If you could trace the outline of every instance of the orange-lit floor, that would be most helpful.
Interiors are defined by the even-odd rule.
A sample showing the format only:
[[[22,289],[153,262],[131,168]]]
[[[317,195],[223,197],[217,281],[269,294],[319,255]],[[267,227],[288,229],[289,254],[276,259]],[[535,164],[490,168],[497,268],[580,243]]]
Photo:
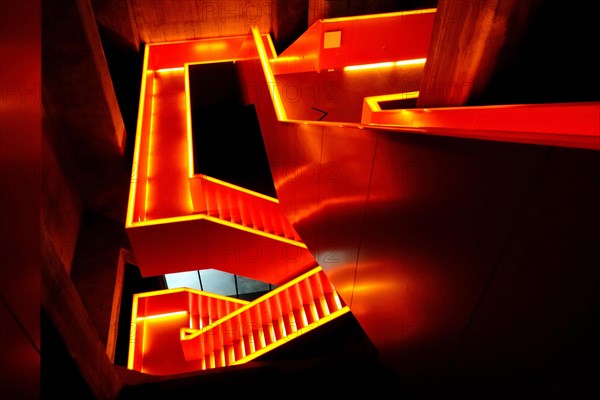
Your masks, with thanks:
[[[182,347],[180,343],[179,334],[180,328],[189,326],[189,317],[187,313],[181,313],[168,318],[154,319],[144,319],[142,323],[143,327],[140,331],[147,332],[151,332],[154,338],[160,338],[160,340],[145,340],[147,335],[139,335],[144,341],[142,348],[144,356],[144,367],[143,372],[148,374],[161,375],[174,374],[188,372],[192,370],[201,370],[201,361],[194,360],[186,361],[184,355]]]
[[[189,198],[189,191],[187,173],[187,159],[181,156],[187,154],[185,91],[184,69],[164,72],[159,71],[155,72],[152,122],[150,137],[149,156],[149,176],[147,214],[149,220],[187,215],[193,213],[193,207]],[[171,194],[169,196],[159,195],[158,191]]]
[[[275,76],[288,119],[316,121],[323,117],[323,121],[360,123],[364,97],[418,91],[423,71],[423,63],[415,65],[386,67],[353,71],[345,71],[339,68],[333,71],[323,70],[319,72],[308,72],[281,74]],[[324,118],[322,113],[312,107],[328,113]]]

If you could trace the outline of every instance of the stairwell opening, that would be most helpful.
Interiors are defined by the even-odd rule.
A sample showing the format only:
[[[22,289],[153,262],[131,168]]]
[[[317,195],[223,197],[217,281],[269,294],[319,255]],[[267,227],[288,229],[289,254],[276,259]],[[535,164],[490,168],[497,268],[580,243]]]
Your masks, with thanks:
[[[242,87],[238,72],[237,64],[233,61],[195,64],[189,64],[189,83],[194,164],[194,172],[216,178],[268,196],[276,198],[276,193],[257,115],[254,105],[244,104]]]

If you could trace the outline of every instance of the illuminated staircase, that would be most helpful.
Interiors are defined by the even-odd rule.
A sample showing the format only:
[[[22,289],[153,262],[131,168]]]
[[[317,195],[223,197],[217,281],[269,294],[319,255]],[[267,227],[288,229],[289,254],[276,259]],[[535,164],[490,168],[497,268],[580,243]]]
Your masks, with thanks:
[[[128,368],[154,375],[169,375],[218,368],[246,363],[349,312],[349,307],[344,304],[320,266],[316,267],[285,284],[250,302],[191,289],[182,288],[135,294],[133,303],[131,341],[128,364]]]
[[[245,363],[349,311],[348,307],[343,305],[335,290],[320,267],[318,267],[240,308],[210,325],[181,330],[181,341],[186,360],[201,360],[203,369],[207,369]]]
[[[204,175],[194,175],[190,180],[191,193],[194,206],[194,212],[216,218],[222,221],[226,221],[281,238],[302,244],[302,240],[281,208],[277,199]]]

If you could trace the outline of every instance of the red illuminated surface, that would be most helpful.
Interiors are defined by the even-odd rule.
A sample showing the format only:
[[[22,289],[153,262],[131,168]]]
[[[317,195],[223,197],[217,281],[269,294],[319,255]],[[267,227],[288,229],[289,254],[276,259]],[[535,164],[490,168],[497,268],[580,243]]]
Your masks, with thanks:
[[[201,363],[194,361],[186,361],[179,339],[180,328],[199,328],[213,323],[219,319],[247,304],[247,302],[240,300],[189,289],[172,289],[134,295],[128,363],[128,368],[153,375],[165,375],[186,372],[201,369]]]
[[[194,174],[192,170],[191,127],[189,116],[189,94],[187,90],[187,64],[244,58],[243,53],[249,42],[245,36],[213,40],[193,41],[163,44],[151,44],[146,47],[132,182],[127,219],[127,230],[136,252],[141,272],[145,277],[194,269],[213,268],[276,284],[282,283],[315,265],[315,261],[281,210],[276,199],[206,176]],[[270,55],[272,47],[269,36],[262,35],[260,39]]]
[[[251,302],[244,301],[191,289],[172,289],[134,295],[128,368],[154,375],[167,375],[215,368],[246,363],[348,312],[349,308],[344,304],[319,266]]]
[[[509,183],[514,198],[502,191],[507,209],[511,210],[530,177],[542,146],[555,146],[589,150],[600,150],[600,103],[528,104],[477,107],[381,109],[380,102],[418,97],[418,88],[382,88],[381,92],[358,95],[347,82],[412,68],[419,77],[426,59],[435,10],[319,21],[280,55],[275,54],[269,37],[253,28],[248,36],[242,37],[148,45],[146,51],[132,183],[126,224],[143,276],[196,269],[215,268],[282,285],[319,265],[379,349],[395,349],[398,331],[403,331],[405,341],[420,340],[432,329],[420,307],[435,300],[442,280],[452,281],[456,276],[426,277],[428,267],[444,262],[460,266],[461,239],[442,241],[445,226],[428,229],[417,220],[442,221],[453,218],[428,205],[442,193],[450,208],[477,188],[496,190],[491,180],[482,185],[476,172],[460,156],[444,158],[440,149],[455,146],[455,138],[470,139],[470,144],[488,152],[487,142],[528,144],[531,155],[508,160],[500,153],[488,157],[490,171],[511,171],[522,179]],[[209,177],[192,174],[188,93],[186,89],[186,64],[236,59],[247,102],[255,105],[276,188],[278,200]],[[157,332],[169,332],[164,346],[177,353],[178,361],[161,362],[161,346],[135,347],[145,362],[129,366],[145,372],[167,374],[178,368],[199,369],[236,364],[241,350],[219,342],[217,348],[203,349],[202,329],[189,324],[189,308],[162,310],[155,319],[144,319],[143,337],[150,338]],[[284,86],[301,74],[312,79],[330,73],[338,91],[337,111],[329,113],[326,102],[315,103],[320,111],[314,117],[290,118],[308,115],[305,101],[290,102]],[[342,30],[340,48],[322,49],[323,32]],[[258,209],[277,217],[279,229],[251,217]],[[498,239],[508,229],[507,220],[500,215],[493,221]],[[241,322],[253,323],[252,313],[234,312],[222,318],[247,318]],[[435,251],[418,248],[424,237],[439,244]],[[482,280],[483,272],[461,277],[468,282]],[[447,304],[474,301],[469,297],[454,296]],[[397,37],[412,38],[398,46],[385,41]],[[450,330],[465,315],[448,316]],[[448,179],[430,184],[443,170]],[[344,100],[356,98],[361,102],[345,107]],[[241,206],[233,207],[225,199],[234,197]],[[242,248],[260,256],[245,257]],[[373,51],[385,44],[386,52]],[[386,298],[404,299],[408,300],[389,302]],[[490,254],[481,250],[481,260]],[[451,179],[454,175],[462,177],[460,182]],[[447,223],[464,224],[464,219]],[[180,365],[172,371],[168,364]]]

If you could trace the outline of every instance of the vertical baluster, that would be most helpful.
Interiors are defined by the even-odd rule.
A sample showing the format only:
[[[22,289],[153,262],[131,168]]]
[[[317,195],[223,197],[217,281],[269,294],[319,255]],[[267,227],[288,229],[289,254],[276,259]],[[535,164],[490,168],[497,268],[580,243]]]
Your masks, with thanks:
[[[286,336],[285,327],[285,323],[282,317],[283,317],[281,303],[281,293],[278,294],[269,298],[271,313],[272,311],[273,331],[274,329],[275,340],[280,340]]]
[[[298,283],[302,296],[303,306],[306,312],[309,323],[312,324],[318,321],[319,318],[315,303],[315,297],[313,294],[311,286],[309,281],[310,277]]]

